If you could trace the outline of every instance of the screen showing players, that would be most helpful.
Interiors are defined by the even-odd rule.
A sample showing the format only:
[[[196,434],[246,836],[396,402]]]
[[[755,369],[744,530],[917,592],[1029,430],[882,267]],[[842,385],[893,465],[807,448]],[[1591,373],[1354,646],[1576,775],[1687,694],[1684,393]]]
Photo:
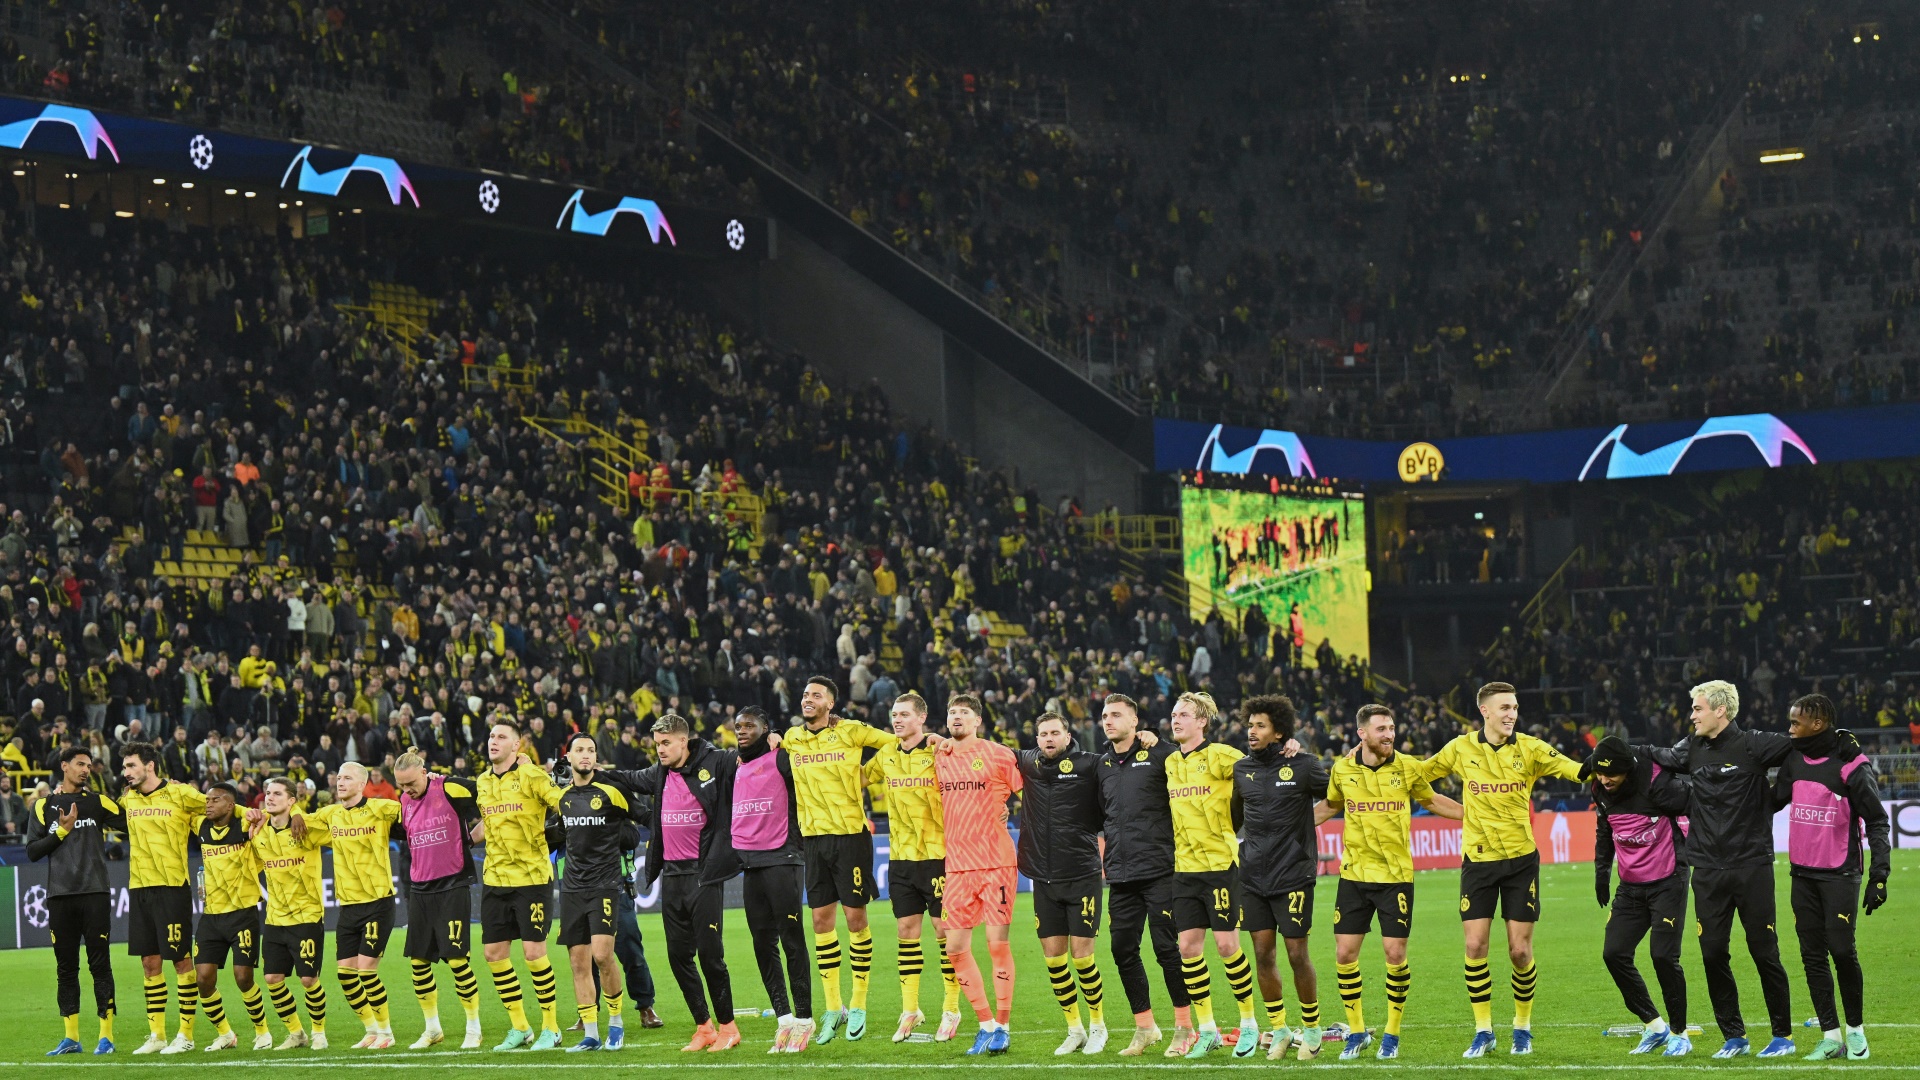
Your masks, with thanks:
[[[1249,608],[1260,608],[1272,633],[1276,653],[1298,646],[1302,661],[1311,666],[1323,639],[1341,656],[1369,657],[1368,582],[1365,547],[1365,504],[1361,495],[1319,490],[1308,492],[1249,490],[1188,484],[1182,488],[1184,571],[1193,619],[1203,619],[1215,605],[1230,622],[1241,619]]]

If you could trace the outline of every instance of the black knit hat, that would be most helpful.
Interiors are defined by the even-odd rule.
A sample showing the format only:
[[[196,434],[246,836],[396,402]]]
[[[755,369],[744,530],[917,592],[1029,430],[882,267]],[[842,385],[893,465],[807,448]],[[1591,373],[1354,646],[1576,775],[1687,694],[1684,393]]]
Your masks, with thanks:
[[[1631,747],[1619,736],[1608,736],[1597,744],[1590,760],[1593,772],[1611,775],[1621,775],[1631,772],[1637,764],[1637,759]]]

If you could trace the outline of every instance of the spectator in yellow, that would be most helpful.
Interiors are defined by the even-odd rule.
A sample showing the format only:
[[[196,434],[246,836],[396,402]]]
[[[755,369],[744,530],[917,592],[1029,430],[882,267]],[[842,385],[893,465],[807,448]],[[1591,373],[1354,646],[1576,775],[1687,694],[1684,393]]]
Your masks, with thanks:
[[[272,669],[272,664],[262,656],[261,647],[256,644],[249,647],[249,654],[240,660],[238,667],[238,673],[241,685],[244,689],[259,689],[264,685]]]

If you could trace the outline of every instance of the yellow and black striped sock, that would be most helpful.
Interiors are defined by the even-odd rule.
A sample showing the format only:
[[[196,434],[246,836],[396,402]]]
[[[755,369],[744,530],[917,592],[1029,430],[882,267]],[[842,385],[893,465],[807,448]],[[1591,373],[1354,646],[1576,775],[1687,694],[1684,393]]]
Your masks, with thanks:
[[[541,1017],[542,1029],[556,1033],[560,1031],[557,1015],[556,979],[549,959],[543,956],[527,960],[527,964]]]
[[[1530,1029],[1533,1001],[1537,977],[1537,965],[1530,960],[1525,969],[1515,969],[1511,975],[1511,985],[1514,999],[1515,1011],[1514,1027],[1520,1029]]]
[[[242,990],[243,1004],[254,1030],[256,1037],[268,1031],[265,1005],[259,984],[257,982]]]
[[[1363,996],[1363,979],[1360,963],[1336,964],[1337,981],[1349,1031],[1357,1033],[1365,1031]]]
[[[598,1002],[577,1005],[577,1016],[587,1035],[597,1038],[598,1018]]]
[[[223,1000],[217,989],[213,994],[202,996],[200,1000],[202,1008],[208,1021],[220,1035],[231,1034],[231,1028],[225,1014]]]
[[[303,1030],[298,1014],[296,999],[290,986],[283,981],[268,983],[268,995],[275,1011],[282,1021],[289,1033],[297,1033]]]
[[[1403,963],[1387,966],[1385,983],[1388,1003],[1388,1012],[1384,1033],[1399,1035],[1410,984],[1410,965]]]
[[[870,928],[849,932],[848,955],[851,978],[850,1008],[864,1010],[867,1006],[873,950],[873,941]]]
[[[1320,1011],[1317,999],[1309,1001],[1300,1001],[1299,1010],[1303,1027],[1318,1027],[1320,1023]]]
[[[362,988],[366,995],[367,1004],[377,1026],[384,1031],[390,1029],[389,1000],[384,985],[376,971],[363,971],[362,976]]]
[[[340,966],[336,973],[342,988],[344,997],[350,1009],[368,1029],[372,1027],[374,1022],[363,987],[362,972],[356,967]]]
[[[192,1040],[194,1034],[198,1000],[199,996],[197,978],[193,972],[177,975],[176,995],[177,999],[179,1032],[185,1039]]]
[[[1276,1000],[1265,1003],[1269,1031],[1287,1027],[1287,1007],[1283,997]]]
[[[946,948],[946,940],[944,936],[937,938],[937,942],[943,985],[942,1013],[958,1013],[960,1008],[961,989],[952,963]]]
[[[1204,957],[1183,957],[1181,962],[1183,981],[1189,997],[1195,1029],[1200,1029],[1212,1024],[1213,1018],[1210,996],[1211,977]]]
[[[1068,956],[1064,955],[1044,957],[1053,993],[1066,1018],[1069,1027],[1079,1027],[1081,1023],[1074,977]]]
[[[924,964],[922,950],[922,942],[917,938],[912,939],[900,938],[897,944],[897,959],[903,1013],[918,1009],[918,993]]]
[[[167,981],[164,976],[157,975],[144,977],[144,1004],[151,1036],[165,1038],[165,1030],[167,999]]]
[[[825,1012],[839,1012],[843,1006],[840,981],[841,953],[837,932],[815,933],[816,966],[822,981],[822,995]]]
[[[623,1027],[622,1014],[622,995],[607,996],[603,994],[601,1000],[605,1007],[608,1015],[608,1025],[610,1029]]]
[[[1231,992],[1235,997],[1242,1023],[1253,1020],[1255,1015],[1253,992],[1254,979],[1252,969],[1243,949],[1221,959],[1228,979]]]
[[[304,995],[309,1024],[315,1034],[325,1033],[327,1006],[326,991],[322,982],[316,980],[314,984],[305,988]]]
[[[496,991],[509,1016],[511,1026],[516,1030],[529,1030],[528,1018],[523,1004],[521,987],[518,975],[509,959],[488,963],[489,968]]]
[[[1103,985],[1100,971],[1094,956],[1074,957],[1072,963],[1076,970],[1082,998],[1087,1006],[1089,1024],[1097,1025],[1104,1024],[1103,999]]]
[[[466,1019],[470,1025],[478,1023],[480,1012],[479,993],[477,977],[470,964],[465,958],[449,961],[448,966],[453,974],[456,994],[461,1003]]]
[[[421,1011],[429,1028],[438,1028],[439,1023],[437,987],[431,963],[421,959],[410,959],[410,968],[413,990],[419,1003]]]
[[[1491,1031],[1491,980],[1488,961],[1484,958],[1478,959],[1466,957],[1464,967],[1465,981],[1477,1031]]]

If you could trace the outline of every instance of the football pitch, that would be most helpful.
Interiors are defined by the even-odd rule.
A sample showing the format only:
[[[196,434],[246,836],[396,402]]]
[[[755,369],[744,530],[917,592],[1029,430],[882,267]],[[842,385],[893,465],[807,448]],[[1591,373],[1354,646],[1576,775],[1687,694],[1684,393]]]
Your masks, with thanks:
[[[1920,1074],[1920,1017],[1906,1011],[1920,994],[1920,852],[1895,852],[1890,902],[1861,925],[1861,951],[1867,979],[1867,1027],[1874,1057],[1867,1062],[1711,1061],[1718,1044],[1694,939],[1685,946],[1692,1023],[1706,1028],[1685,1060],[1627,1056],[1633,1040],[1602,1035],[1605,1026],[1632,1022],[1601,962],[1603,912],[1596,906],[1589,865],[1543,868],[1543,917],[1535,937],[1540,979],[1534,1018],[1536,1053],[1523,1059],[1505,1053],[1512,1006],[1501,932],[1493,945],[1494,1013],[1502,1049],[1479,1062],[1460,1059],[1472,1028],[1464,992],[1454,870],[1419,873],[1409,959],[1413,973],[1400,1060],[1339,1062],[1332,1042],[1315,1062],[1234,1060],[1225,1049],[1200,1062],[1115,1056],[1131,1034],[1131,1020],[1103,940],[1099,950],[1112,1045],[1100,1058],[1052,1056],[1063,1034],[1024,896],[1014,919],[1018,981],[1011,1052],[992,1059],[964,1057],[973,1026],[971,1015],[952,1043],[890,1043],[899,1005],[892,918],[884,901],[872,907],[875,950],[868,1035],[856,1044],[839,1039],[796,1056],[768,1057],[773,1020],[741,1019],[744,1045],[723,1055],[678,1053],[691,1024],[668,967],[658,916],[641,918],[665,1029],[630,1028],[625,1049],[616,1054],[460,1052],[462,1017],[445,966],[436,967],[446,1042],[428,1052],[404,1050],[422,1028],[397,934],[382,965],[398,1046],[385,1052],[346,1050],[361,1032],[326,965],[332,1050],[255,1053],[245,1049],[162,1058],[130,1056],[145,1035],[138,963],[114,946],[119,1003],[115,1056],[41,1057],[60,1038],[50,949],[0,952],[0,1075],[44,1075],[53,1070],[269,1069],[275,1077],[302,1078],[365,1070],[428,1078],[670,1069],[829,1078],[881,1069],[968,1070],[979,1077],[1067,1068],[1097,1073],[1145,1069],[1341,1069],[1379,1073],[1429,1072],[1440,1067],[1498,1076],[1521,1074],[1620,1076],[1635,1073],[1803,1074],[1815,1070]],[[1319,974],[1323,1024],[1343,1019],[1333,971],[1331,878],[1316,889],[1312,952]],[[1777,871],[1782,956],[1791,979],[1798,1053],[1812,1049],[1818,1034],[1797,1024],[1812,1015],[1788,908],[1788,878],[1783,861]],[[737,1009],[765,1006],[742,916],[728,912],[727,947]],[[1767,1027],[1757,982],[1737,930],[1733,950],[1750,1037],[1764,1044]],[[1362,954],[1368,1024],[1376,1029],[1385,1018],[1383,966],[1376,938]],[[507,1024],[482,965],[477,963],[488,1046],[502,1038]],[[1208,944],[1216,1014],[1230,1025],[1236,1008]],[[250,1029],[229,972],[221,973],[227,1013],[246,1045]],[[930,948],[920,1005],[937,1016],[941,983]],[[1171,1017],[1157,965],[1147,959],[1160,1025],[1171,1034]],[[90,1049],[96,1035],[90,986],[83,971],[81,1037]],[[561,1025],[574,1022],[571,982],[560,974]],[[196,1035],[201,1047],[213,1039],[203,1015]],[[1289,1020],[1299,1023],[1288,981]],[[1642,947],[1642,974],[1654,985]],[[983,934],[975,950],[985,964]]]

